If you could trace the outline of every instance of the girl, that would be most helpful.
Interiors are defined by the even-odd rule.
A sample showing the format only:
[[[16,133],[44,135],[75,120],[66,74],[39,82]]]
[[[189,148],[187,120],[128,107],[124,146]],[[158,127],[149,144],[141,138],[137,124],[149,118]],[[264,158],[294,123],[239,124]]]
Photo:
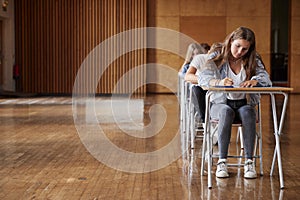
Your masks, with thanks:
[[[191,43],[188,47],[186,54],[186,57],[184,62],[180,70],[181,73],[184,74],[186,73],[194,56],[200,54],[204,54],[206,53],[206,49],[199,44],[197,43]]]
[[[199,85],[209,86],[228,86],[243,87],[266,86],[271,86],[271,82],[260,57],[256,51],[255,35],[251,29],[244,27],[239,27],[225,38],[223,49],[217,56],[206,63],[205,70],[199,75],[198,80]],[[244,178],[256,178],[256,173],[253,161],[253,155],[256,130],[256,113],[255,106],[259,101],[259,95],[250,95],[250,99],[248,103],[244,93],[215,93],[211,99],[211,118],[218,120],[219,124],[218,129],[218,135],[219,157],[216,174],[217,177],[222,178],[229,177],[227,166],[227,157],[231,134],[232,123],[237,119],[241,121],[243,126],[244,147],[246,160],[244,167]]]

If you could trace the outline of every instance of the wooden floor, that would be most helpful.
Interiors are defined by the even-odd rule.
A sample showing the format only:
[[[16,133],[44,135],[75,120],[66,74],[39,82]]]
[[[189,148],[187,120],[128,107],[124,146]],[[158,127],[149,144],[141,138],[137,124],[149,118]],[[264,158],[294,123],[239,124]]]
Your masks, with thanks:
[[[0,98],[0,199],[89,199],[93,200],[100,199],[173,199],[296,199],[300,197],[300,95],[290,95],[287,113],[281,143],[285,189],[281,190],[279,184],[278,171],[275,167],[274,177],[269,176],[274,147],[274,142],[269,99],[263,96],[263,147],[264,175],[254,180],[245,180],[237,168],[230,168],[230,178],[218,180],[213,177],[213,189],[207,189],[207,176],[200,176],[200,155],[201,141],[197,141],[197,147],[193,152],[183,151],[179,158],[165,166],[159,166],[165,159],[152,164],[150,156],[148,161],[139,161],[116,157],[114,153],[102,148],[102,140],[94,148],[102,151],[97,154],[91,154],[91,150],[86,143],[82,142],[84,138],[78,119],[73,118],[74,112],[79,113],[85,109],[72,111],[72,99],[67,97],[47,98],[18,98],[12,99]],[[137,102],[133,116],[139,126],[132,126],[125,117],[120,126],[114,122],[109,113],[96,113],[103,131],[113,146],[117,147],[125,152],[141,154],[158,151],[169,145],[178,134],[180,129],[179,106],[177,99],[174,95],[154,95],[142,99],[143,105]],[[153,109],[153,105],[159,104],[165,108],[164,112]],[[149,127],[153,122],[164,125],[160,127]],[[100,102],[105,99],[97,98],[96,102]],[[103,157],[109,158],[103,162],[100,162]],[[124,133],[124,129],[129,130],[129,134]],[[144,173],[141,169],[139,164],[144,167]],[[163,120],[163,116],[167,116],[166,121]],[[98,142],[92,138],[90,142]],[[180,142],[178,148],[183,149]],[[283,102],[279,100],[278,106]],[[154,129],[159,131],[152,133]]]

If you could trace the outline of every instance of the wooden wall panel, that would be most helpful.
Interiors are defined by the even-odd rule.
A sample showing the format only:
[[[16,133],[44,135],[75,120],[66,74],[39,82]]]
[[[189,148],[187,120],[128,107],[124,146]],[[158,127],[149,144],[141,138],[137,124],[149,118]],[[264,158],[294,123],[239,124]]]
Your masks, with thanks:
[[[270,17],[271,15],[271,1],[269,0],[260,0],[242,1],[230,0],[226,0],[226,16],[229,17],[233,17],[238,16],[243,17],[248,16],[246,17],[259,16],[266,16]]]
[[[290,86],[294,88],[294,92],[296,93],[300,93],[300,78],[299,80],[300,72],[299,68],[300,58],[300,33],[299,35],[300,29],[300,15],[299,11],[300,7],[300,1],[296,0],[291,0],[291,14],[290,35],[290,42],[289,46],[291,54],[290,53],[289,61],[290,71],[289,69],[290,75],[289,73],[290,82]]]
[[[155,7],[156,16],[178,16],[178,14],[180,10],[179,4],[180,0],[167,0],[159,1],[161,0],[153,1],[149,0],[149,3],[156,6]]]
[[[146,26],[146,0],[59,0],[30,0],[20,0],[15,2],[16,42],[16,63],[21,66],[21,78],[17,85],[17,91],[46,94],[68,94],[72,93],[74,81],[78,70],[84,60],[93,49],[102,42],[111,37],[124,31],[132,29]],[[146,63],[146,49],[140,49],[117,58],[109,67],[101,77],[96,92],[102,94],[115,93],[114,89],[115,85],[122,75],[137,66]],[[126,80],[125,86],[116,93],[127,93],[133,90],[134,86],[143,84],[146,75],[144,70],[138,70],[135,75],[138,79],[130,80]],[[127,37],[126,49],[131,47],[128,41],[133,40],[142,43],[146,42],[145,33],[141,32]],[[91,84],[100,77],[95,77],[95,71],[91,70],[87,74],[93,81],[88,80],[86,87],[94,88]],[[113,41],[113,48],[121,47],[124,41]],[[113,59],[116,53],[107,53],[103,59]],[[146,86],[138,87],[137,93],[146,93]],[[94,70],[98,64],[96,60],[89,61]],[[131,81],[139,81],[139,83],[131,83]]]
[[[207,1],[200,0],[202,1],[196,0],[180,0],[180,15],[183,16],[225,16],[226,14],[226,0],[211,0]]]
[[[213,16],[215,17],[197,16],[182,16],[180,19],[180,32],[185,34],[191,37],[197,41],[199,43],[206,43],[211,44],[215,42],[222,42],[224,39],[224,35],[226,35],[226,19],[223,17]]]
[[[165,28],[171,28],[176,31],[183,33],[191,37],[200,43],[205,42],[211,45],[212,43],[216,42],[223,41],[227,35],[239,26],[247,26],[253,29],[257,35],[257,49],[262,55],[267,68],[268,70],[270,67],[270,35],[271,0],[238,1],[234,0],[180,0],[154,0],[148,2],[148,15],[151,16],[148,20],[151,26],[157,26]],[[167,56],[158,52],[149,55],[151,61],[164,64],[169,62],[165,60]],[[177,70],[180,68],[185,58],[174,60],[174,62],[170,66]],[[164,93],[169,91],[163,88],[151,87],[148,92]],[[174,76],[170,81],[176,83],[178,78]],[[170,20],[172,19],[178,19],[178,25],[176,24],[176,20]],[[186,51],[186,47],[182,46],[183,51]]]

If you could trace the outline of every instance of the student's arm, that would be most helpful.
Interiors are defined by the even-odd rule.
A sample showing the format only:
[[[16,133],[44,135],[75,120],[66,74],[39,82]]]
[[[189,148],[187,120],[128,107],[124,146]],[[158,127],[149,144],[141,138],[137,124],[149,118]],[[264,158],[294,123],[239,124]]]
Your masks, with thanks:
[[[198,78],[198,85],[203,86],[208,86],[206,87],[215,86],[219,86],[224,85],[224,81],[221,79],[221,75],[217,67],[213,61],[209,61],[205,64],[204,69],[199,75]]]
[[[261,60],[257,58],[256,60],[258,67],[257,65],[256,71],[256,75],[251,78],[251,80],[255,80],[259,83],[256,84],[259,86],[272,86],[272,81],[271,83],[270,77],[268,73],[265,69],[265,67],[261,61]]]
[[[195,75],[197,70],[194,66],[190,66],[186,73],[184,78],[186,82],[187,81],[190,82],[194,84],[198,84],[198,77]]]

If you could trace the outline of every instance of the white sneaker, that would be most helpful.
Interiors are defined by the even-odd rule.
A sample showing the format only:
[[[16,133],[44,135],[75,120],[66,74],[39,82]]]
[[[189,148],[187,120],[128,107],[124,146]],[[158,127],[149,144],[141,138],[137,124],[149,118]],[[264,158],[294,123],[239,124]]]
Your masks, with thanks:
[[[245,162],[244,169],[244,178],[250,178],[248,179],[254,178],[258,177],[257,176],[255,169],[255,167],[254,162],[250,159],[249,159]]]
[[[219,159],[217,166],[216,175],[216,177],[220,178],[224,178],[229,177],[228,170],[227,171],[227,166],[226,159]]]

